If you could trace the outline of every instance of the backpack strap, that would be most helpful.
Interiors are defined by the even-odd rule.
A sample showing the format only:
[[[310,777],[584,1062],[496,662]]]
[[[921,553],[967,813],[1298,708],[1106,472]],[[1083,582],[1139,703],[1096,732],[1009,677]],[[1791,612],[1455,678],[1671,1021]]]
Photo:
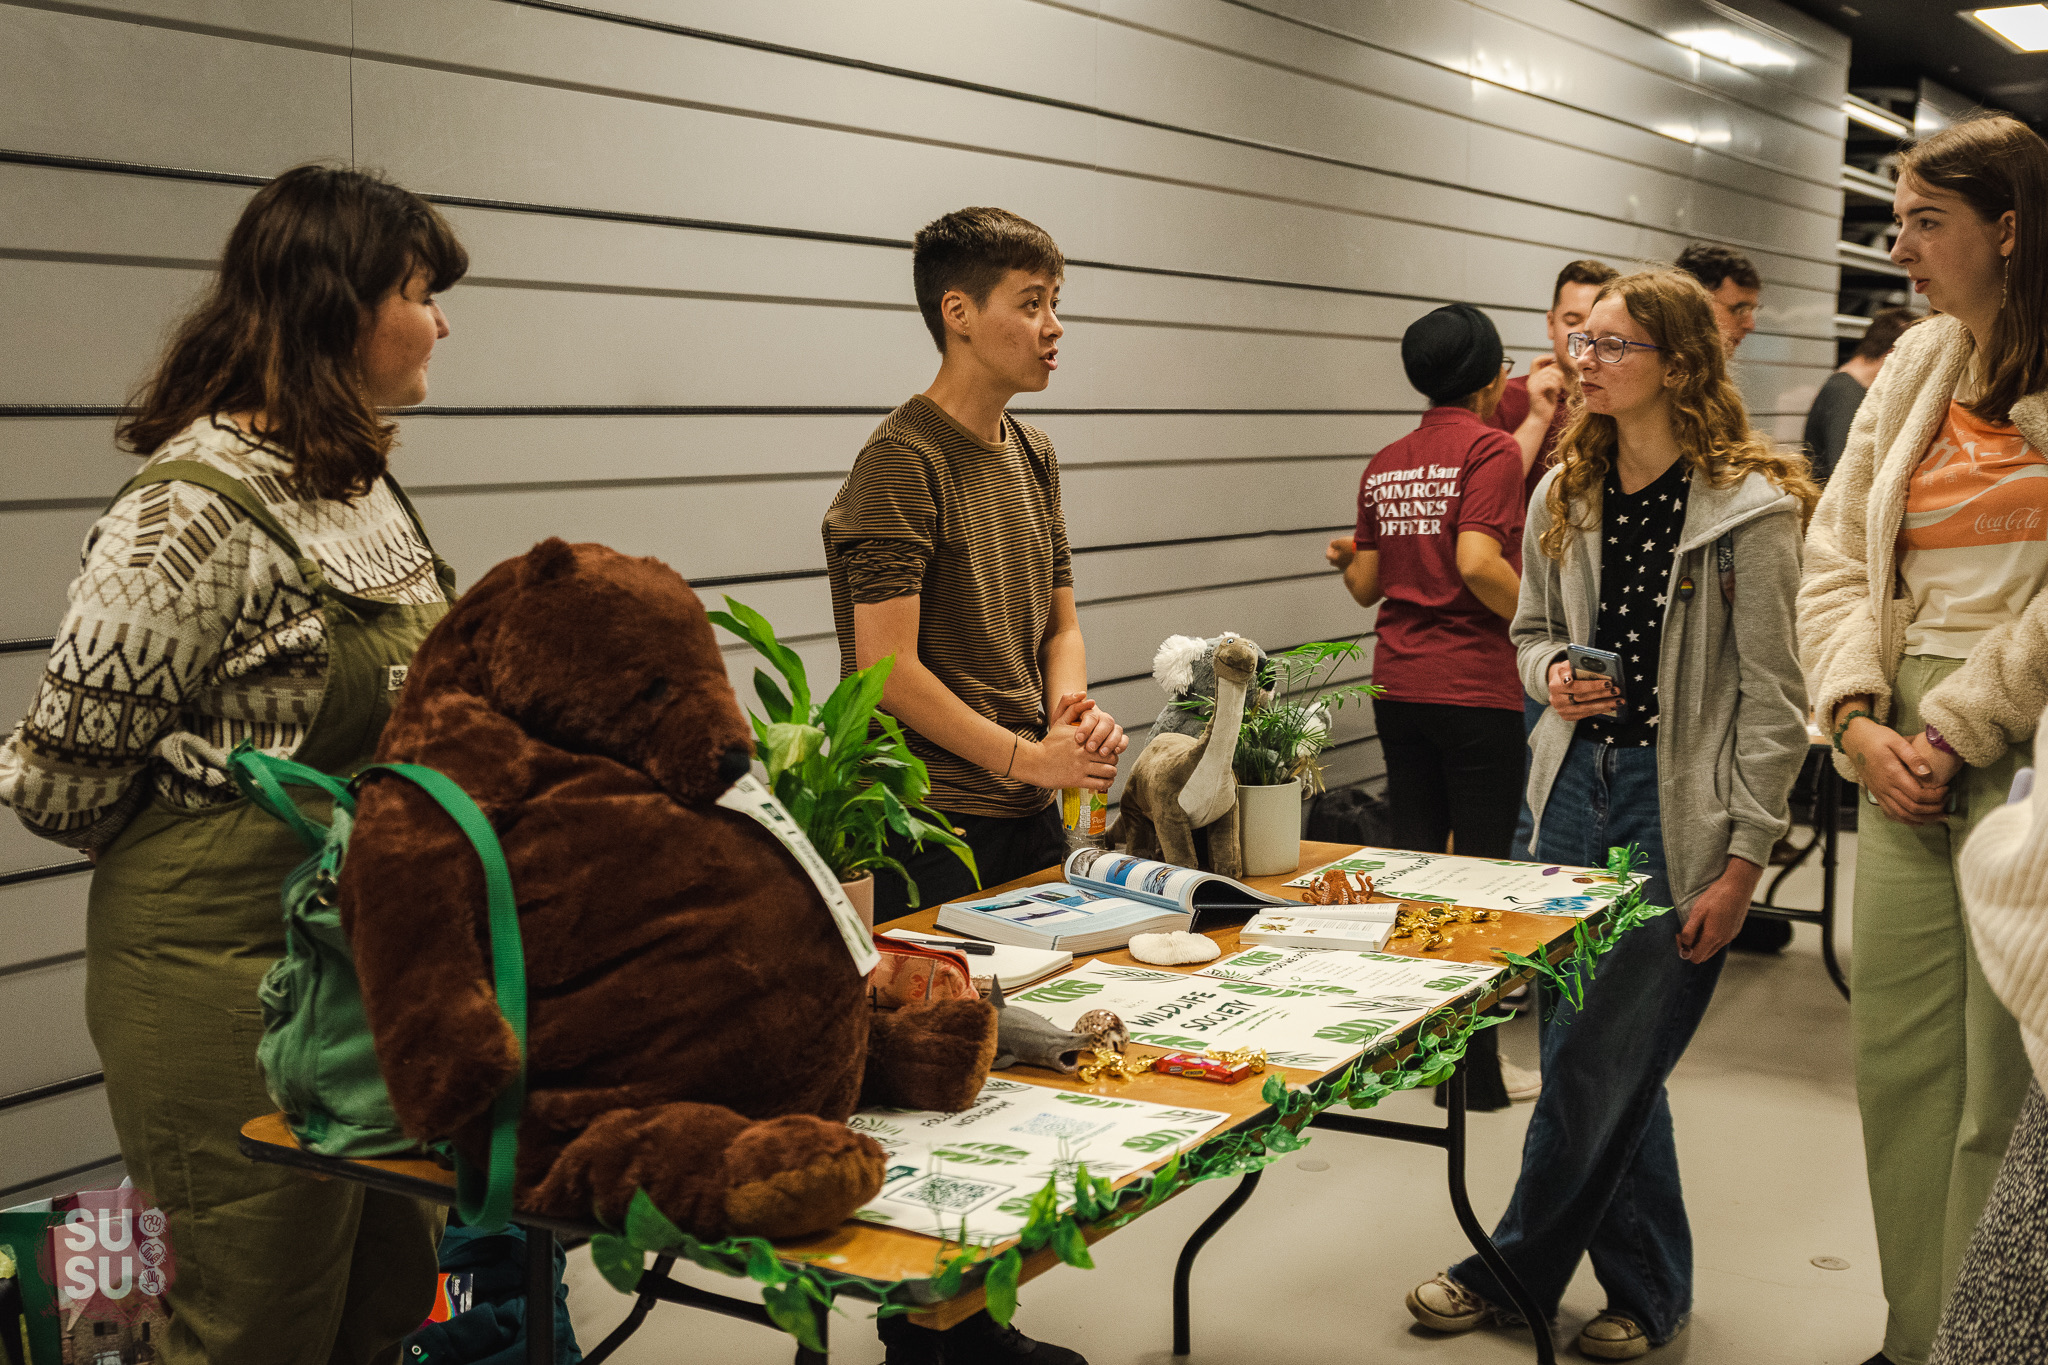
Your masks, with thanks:
[[[327,832],[308,820],[285,790],[286,786],[312,787],[327,793],[341,810],[352,812],[355,802],[350,790],[339,780],[307,765],[258,751],[249,740],[242,741],[229,756],[228,771],[237,788],[258,807],[287,825],[311,850],[320,851],[328,844]]]
[[[461,786],[437,770],[410,763],[378,763],[367,766],[351,785],[357,789],[370,772],[387,772],[415,783],[452,817],[478,854],[485,876],[495,992],[499,1009],[516,1038],[520,1070],[493,1101],[487,1170],[480,1172],[457,1153],[457,1208],[466,1224],[486,1232],[504,1228],[513,1210],[518,1124],[524,1101],[527,1040],[527,990],[523,948],[511,878],[503,850],[487,817]]]

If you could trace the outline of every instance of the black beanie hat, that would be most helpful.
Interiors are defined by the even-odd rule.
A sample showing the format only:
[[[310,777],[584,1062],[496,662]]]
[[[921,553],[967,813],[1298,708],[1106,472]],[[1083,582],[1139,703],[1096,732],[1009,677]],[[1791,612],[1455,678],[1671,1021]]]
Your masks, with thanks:
[[[1482,311],[1462,303],[1455,303],[1430,311],[1407,328],[1400,349],[1405,371],[1410,383],[1435,405],[1456,403],[1491,384],[1500,372],[1505,352],[1494,324]]]

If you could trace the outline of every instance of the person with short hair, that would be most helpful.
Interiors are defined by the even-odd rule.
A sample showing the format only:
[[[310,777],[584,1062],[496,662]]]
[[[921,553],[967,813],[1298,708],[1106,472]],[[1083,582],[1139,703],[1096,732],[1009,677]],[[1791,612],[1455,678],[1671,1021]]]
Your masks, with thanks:
[[[1577,366],[1568,353],[1569,334],[1583,327],[1598,290],[1620,273],[1600,260],[1588,258],[1567,262],[1555,279],[1551,307],[1544,316],[1553,355],[1533,361],[1530,374],[1509,379],[1492,421],[1515,436],[1523,455],[1525,505],[1548,469],[1578,393]],[[1521,800],[1510,855],[1517,858],[1533,857],[1529,847],[1534,825],[1528,802]],[[1524,736],[1532,733],[1548,706],[1545,700],[1523,697]],[[1529,759],[1525,747],[1523,781],[1526,786]]]
[[[1533,360],[1529,375],[1510,377],[1490,420],[1493,425],[1514,435],[1521,450],[1526,501],[1547,470],[1558,440],[1568,420],[1571,400],[1576,396],[1576,366],[1567,353],[1567,336],[1583,327],[1597,290],[1620,273],[1602,261],[1586,258],[1567,262],[1555,279],[1551,304],[1543,318],[1553,354]]]
[[[236,1148],[242,1124],[275,1108],[258,1065],[259,981],[287,947],[279,890],[307,853],[293,830],[240,797],[227,763],[240,743],[344,777],[370,761],[415,648],[447,610],[455,583],[388,468],[397,430],[380,412],[424,401],[431,353],[450,332],[436,298],[465,275],[469,257],[441,215],[417,195],[363,172],[308,164],[285,172],[252,195],[229,236],[212,286],[179,328],[118,434],[146,463],[91,528],[63,623],[27,718],[0,749],[0,797],[32,832],[94,857],[86,930],[86,1014],[126,1172],[170,1219],[169,1330],[156,1349],[170,1365],[260,1361],[291,1365],[360,1365],[391,1359],[433,1306],[441,1211],[414,1199],[251,1161]]]
[[[1385,693],[1371,702],[1386,768],[1391,841],[1394,847],[1441,854],[1453,839],[1459,855],[1493,859],[1510,857],[1523,759],[1522,694],[1506,624],[1516,609],[1523,516],[1522,452],[1514,439],[1488,423],[1508,378],[1502,343],[1486,313],[1455,303],[1432,311],[1406,328],[1401,356],[1410,383],[1431,401],[1418,429],[1375,453],[1360,479],[1355,537],[1332,541],[1325,555],[1361,607],[1378,607],[1372,677]],[[1466,1060],[1472,1109],[1504,1109],[1512,1098],[1534,1098],[1541,1080],[1517,1067],[1508,1075],[1492,1029],[1476,1034]]]
[[[1747,256],[1729,247],[1710,243],[1692,243],[1681,252],[1675,263],[1677,269],[1693,276],[1707,292],[1720,333],[1731,355],[1756,327],[1762,278]]]
[[[1787,458],[1749,424],[1705,290],[1682,272],[1654,269],[1604,285],[1584,329],[1571,339],[1584,394],[1529,513],[1517,614],[1510,629],[1525,690],[1549,695],[1550,711],[1538,728],[1529,789],[1543,862],[1604,867],[1614,847],[1636,846],[1649,902],[1675,909],[1624,934],[1600,960],[1578,1008],[1541,984],[1543,1089],[1530,1120],[1516,1192],[1492,1239],[1547,1323],[1588,1255],[1609,1301],[1577,1338],[1580,1353],[1596,1359],[1633,1359],[1669,1342],[1688,1321],[1694,1266],[1666,1082],[1701,1021],[1773,843],[1789,826],[1788,792],[1807,749],[1805,692],[1793,641],[1803,519],[1817,495],[1800,458]],[[1506,1287],[1474,1256],[1414,1288],[1406,1303],[1419,1323],[1443,1333],[1515,1320]],[[1625,688],[1576,677],[1566,654],[1573,643],[1617,655]]]
[[[822,529],[843,675],[894,656],[881,705],[902,724],[910,748],[931,770],[930,802],[958,831],[975,856],[981,886],[1006,882],[1061,863],[1067,848],[1055,794],[1066,787],[1108,791],[1127,741],[1120,726],[1090,698],[1055,453],[1047,434],[1006,411],[1012,397],[1045,390],[1057,365],[1064,256],[1045,230],[1002,208],[977,207],[945,214],[917,232],[911,257],[914,291],[923,321],[943,359],[932,385],[895,409],[872,433],[825,516]],[[1086,1365],[1079,1354],[997,1326],[984,1310],[943,1334],[894,1316],[877,1323],[891,1365],[1027,1360],[1033,1365]],[[917,848],[895,835],[889,847],[905,874],[876,870],[875,922],[898,918],[915,902],[930,905],[972,894],[977,881],[948,847]]]
[[[1873,316],[1852,355],[1824,382],[1809,411],[1802,434],[1816,480],[1824,484],[1836,465],[1847,442],[1850,427],[1864,397],[1900,336],[1923,316],[1903,307],[1884,309]]]
[[[1952,123],[1904,152],[1894,200],[1894,260],[1939,314],[1905,332],[1863,401],[1813,524],[1800,603],[1801,648],[1819,724],[1835,740],[1837,769],[1867,796],[1857,833],[1851,1015],[1858,1098],[1888,1321],[1876,1365],[1922,1365],[2031,1080],[2019,1026],[1989,985],[1966,922],[1956,866],[1975,827],[2001,805],[2048,698],[2048,318],[2048,142],[2006,115]]]

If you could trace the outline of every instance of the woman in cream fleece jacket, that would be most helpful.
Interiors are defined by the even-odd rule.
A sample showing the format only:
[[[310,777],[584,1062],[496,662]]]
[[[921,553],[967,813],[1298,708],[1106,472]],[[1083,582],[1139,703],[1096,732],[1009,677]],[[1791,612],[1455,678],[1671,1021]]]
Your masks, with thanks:
[[[1799,611],[1801,653],[1818,722],[1835,737],[1840,771],[1866,789],[1857,850],[1852,1026],[1870,1186],[1889,1316],[1881,1362],[1923,1365],[1948,1291],[1991,1187],[2029,1081],[2018,1027],[1987,984],[1963,921],[1955,861],[1976,822],[2001,804],[2048,690],[2048,356],[2048,144],[2013,119],[1989,118],[1953,125],[1907,153],[1894,206],[1901,230],[1892,254],[1942,315],[1906,332],[1863,403],[1809,533]]]

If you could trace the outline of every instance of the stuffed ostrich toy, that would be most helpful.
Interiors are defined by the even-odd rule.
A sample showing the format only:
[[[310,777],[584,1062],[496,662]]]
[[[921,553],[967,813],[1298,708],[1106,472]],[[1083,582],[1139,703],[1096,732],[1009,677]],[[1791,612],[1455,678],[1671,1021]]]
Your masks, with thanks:
[[[1211,660],[1216,686],[1214,711],[1199,737],[1156,731],[1134,765],[1122,795],[1118,817],[1107,836],[1108,844],[1140,856],[1237,877],[1242,868],[1235,775],[1232,766],[1249,690],[1257,674],[1259,655],[1252,642],[1228,633],[1216,643]],[[1185,637],[1171,637],[1155,661],[1155,676],[1172,670],[1184,650]]]

